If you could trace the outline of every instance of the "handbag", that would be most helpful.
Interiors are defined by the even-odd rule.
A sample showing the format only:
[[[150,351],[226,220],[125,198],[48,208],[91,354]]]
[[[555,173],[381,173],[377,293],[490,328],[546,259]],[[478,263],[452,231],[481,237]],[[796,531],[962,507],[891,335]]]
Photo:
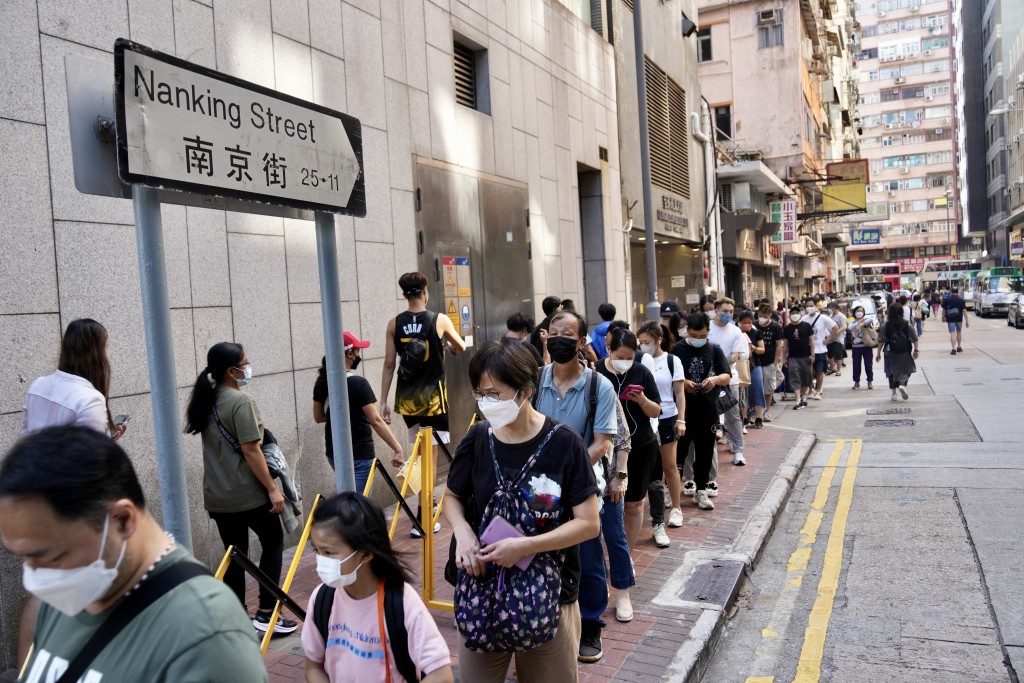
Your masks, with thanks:
[[[272,477],[280,477],[285,469],[284,457],[276,439],[268,428],[264,428],[264,438],[261,445],[261,449]],[[212,415],[217,426],[223,437],[233,449],[241,453],[241,444],[238,440],[226,427],[221,420],[217,408],[213,406]]]
[[[747,359],[742,359],[737,361],[736,366],[737,373],[739,380],[739,386],[748,386],[751,384],[750,365],[750,361]]]
[[[863,345],[869,348],[874,348],[878,346],[878,335],[877,330],[870,326],[866,326],[863,331],[861,338]]]

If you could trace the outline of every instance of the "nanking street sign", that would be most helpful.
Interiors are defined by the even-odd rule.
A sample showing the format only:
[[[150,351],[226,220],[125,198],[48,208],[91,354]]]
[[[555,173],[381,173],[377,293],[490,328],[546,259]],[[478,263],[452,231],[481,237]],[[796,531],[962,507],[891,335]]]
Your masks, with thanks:
[[[352,117],[185,61],[120,38],[115,42],[115,86],[119,175],[124,182],[281,205],[300,209],[366,216],[360,122]]]

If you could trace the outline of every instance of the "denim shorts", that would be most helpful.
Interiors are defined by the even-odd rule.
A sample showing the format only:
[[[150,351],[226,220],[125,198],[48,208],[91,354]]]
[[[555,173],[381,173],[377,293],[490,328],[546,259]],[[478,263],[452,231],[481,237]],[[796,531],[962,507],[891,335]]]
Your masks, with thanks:
[[[947,328],[949,333],[961,332],[962,328],[962,322],[947,322]]]
[[[828,354],[827,353],[816,353],[814,356],[813,369],[815,374],[821,374],[825,372],[827,368]]]

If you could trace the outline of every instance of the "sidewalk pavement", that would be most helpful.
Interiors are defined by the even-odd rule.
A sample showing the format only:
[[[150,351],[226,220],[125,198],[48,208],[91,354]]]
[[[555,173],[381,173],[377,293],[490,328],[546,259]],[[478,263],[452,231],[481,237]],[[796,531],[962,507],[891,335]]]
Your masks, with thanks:
[[[659,550],[651,540],[649,516],[633,556],[638,585],[630,592],[635,615],[631,624],[618,623],[614,616],[614,589],[610,596],[610,607],[603,617],[609,625],[603,630],[604,657],[595,664],[580,664],[580,682],[587,683],[610,681],[697,681],[710,658],[746,569],[755,561],[816,439],[812,434],[768,425],[762,430],[749,429],[744,451],[748,465],[736,468],[727,447],[720,446],[719,494],[713,511],[699,511],[691,501],[683,499],[684,527],[667,530],[673,546]],[[265,659],[272,682],[284,683],[304,679],[304,658],[298,633],[274,639]],[[312,550],[307,547],[290,593],[304,607],[318,582]],[[451,600],[452,588],[442,579],[451,533],[444,527],[435,537],[436,599]],[[409,537],[410,522],[403,518],[399,523],[394,546],[415,566],[418,583],[422,541]],[[449,645],[457,675],[457,644],[459,636],[452,613],[431,610]],[[256,604],[256,585],[250,578],[248,603]],[[780,405],[774,411],[781,412],[787,404]],[[286,566],[292,557],[286,552]]]

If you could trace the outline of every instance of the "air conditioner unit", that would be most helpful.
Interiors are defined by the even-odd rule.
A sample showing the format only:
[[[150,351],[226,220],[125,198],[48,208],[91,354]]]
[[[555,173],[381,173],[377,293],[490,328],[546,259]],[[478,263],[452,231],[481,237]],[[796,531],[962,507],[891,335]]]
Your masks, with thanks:
[[[773,9],[768,10],[762,10],[758,12],[757,20],[759,26],[771,25],[779,23],[778,14],[777,10]]]
[[[899,171],[901,175],[902,174],[908,174],[910,170],[909,167],[901,167]]]
[[[900,54],[902,55],[897,55],[896,58],[897,61],[901,61],[905,59],[905,55],[904,55]]]
[[[1024,185],[1024,176],[1020,176],[1018,179],[1018,184],[1023,185]]]
[[[914,5],[908,8],[910,12],[915,12],[919,11],[920,7],[916,5]]]
[[[944,131],[944,129],[942,128],[937,128],[933,131],[935,135],[942,135]]]
[[[942,31],[940,27],[934,27],[930,29],[930,34],[933,35],[940,35]]]
[[[899,77],[895,78],[894,83],[898,84],[902,84],[906,83],[906,78],[904,77]]]
[[[1018,74],[1017,79],[1017,88],[1024,88],[1024,73],[1020,74]]]
[[[1012,142],[1015,143],[1019,143],[1020,139],[1020,136],[1018,135],[1014,135],[1012,139]]]
[[[930,102],[934,100],[933,96],[929,95],[928,95],[924,97],[924,99],[926,102]]]
[[[833,45],[829,45],[831,46],[828,46],[828,54],[831,56],[837,56],[838,52],[837,48]]]
[[[948,118],[941,119],[943,124],[950,124],[951,122],[952,121]],[[1024,133],[1024,131],[1021,132]]]
[[[888,123],[883,126],[887,129],[892,129],[894,128],[894,124],[890,123]]]
[[[898,94],[900,93],[900,89],[899,88],[895,88],[892,90],[892,94]]]
[[[885,11],[878,11],[877,14],[878,17],[885,17],[886,15]]]
[[[922,53],[926,56],[930,56],[933,54],[933,50],[931,49],[925,49]]]
[[[895,197],[896,196],[896,192],[894,191],[888,191],[887,196],[891,197]]]
[[[1021,128],[1019,131],[1019,136],[1020,134],[1023,138],[1024,136],[1024,128]]]

